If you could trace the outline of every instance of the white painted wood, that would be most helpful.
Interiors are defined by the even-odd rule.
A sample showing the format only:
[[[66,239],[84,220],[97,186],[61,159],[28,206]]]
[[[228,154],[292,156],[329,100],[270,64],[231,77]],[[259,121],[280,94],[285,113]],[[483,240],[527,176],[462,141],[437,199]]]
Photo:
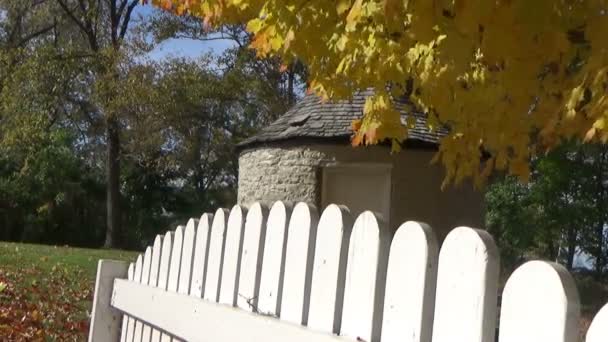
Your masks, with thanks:
[[[398,342],[431,342],[434,309],[438,256],[438,244],[435,235],[430,226],[420,222],[408,221],[399,227],[391,243],[387,273],[382,332],[382,341]]]
[[[203,293],[209,245],[209,240],[213,216],[214,215],[206,213],[201,216],[198,224],[196,236],[191,283],[190,290],[190,295],[202,299]]]
[[[143,263],[143,256],[140,254],[137,259],[135,264],[133,282],[137,283],[141,282]],[[137,321],[136,319],[130,318],[127,325],[126,342],[130,342],[134,340],[135,328]]]
[[[308,326],[312,329],[329,333],[338,333],[340,330],[348,254],[348,249],[353,223],[353,219],[347,207],[331,204],[324,210],[318,223],[310,300],[310,305],[308,321]]]
[[[128,317],[127,315],[123,315],[121,327],[121,332],[120,341],[122,342],[126,342],[127,335],[128,323],[132,318]],[[135,265],[132,261],[129,265],[128,270],[128,275],[127,279],[132,282],[134,278],[134,271]]]
[[[156,287],[158,282],[158,276],[159,272],[160,262],[162,247],[162,236],[157,235],[154,241],[152,249],[152,254],[150,266],[150,273],[148,282],[148,286]],[[151,340],[152,328],[148,325],[144,325],[142,329],[142,336],[141,341],[145,341],[147,342]]]
[[[172,248],[170,264],[169,269],[169,274],[167,284],[167,291],[177,292],[178,288],[179,280],[179,273],[181,269],[181,263],[183,243],[184,230],[184,226],[179,225],[176,229],[173,235],[173,244]]]
[[[350,240],[344,296],[343,312],[340,335],[367,341],[379,341],[383,310],[382,303],[385,284],[387,263],[389,247],[389,237],[384,226],[371,211],[365,211],[358,216],[353,228]]]
[[[284,281],[281,305],[281,319],[297,324],[307,324],[310,299],[310,292],[312,277],[312,270],[313,264],[318,221],[318,213],[316,207],[303,202],[300,202],[295,206],[290,219],[288,229],[288,236],[286,248]]]
[[[228,211],[222,208],[217,210],[214,216],[211,231],[206,278],[203,298],[210,301],[217,302],[218,300],[222,269],[225,245],[225,235],[228,215]]]
[[[503,292],[501,308],[499,342],[536,342],[540,341],[555,342],[578,342],[578,328],[580,312],[578,294],[574,280],[564,267],[555,263],[540,261],[530,261],[516,269],[507,281]],[[608,340],[608,335],[605,335],[603,341]]]
[[[162,243],[160,264],[159,267],[158,281],[156,286],[160,289],[165,290],[167,289],[169,274],[169,270],[172,250],[173,232],[169,230],[164,236]],[[161,340],[161,333],[158,329],[153,329],[151,336],[151,342],[157,342]]]
[[[179,225],[174,232],[172,244],[171,259],[169,265],[169,273],[167,283],[167,291],[172,292],[177,292],[179,284],[179,274],[181,267],[181,262],[184,230],[184,226]],[[161,336],[161,341],[168,342],[172,340],[170,336],[164,333]]]
[[[237,301],[237,306],[242,309],[250,312],[257,308],[261,270],[266,230],[266,224],[268,216],[268,209],[259,203],[254,203],[249,209],[246,218],[244,230],[243,247],[241,261],[241,265]]]
[[[89,342],[106,341],[117,341],[120,337],[121,329],[122,313],[110,306],[114,278],[126,278],[128,275],[129,264],[125,262],[108,260],[99,260],[98,264],[90,327],[89,334]]]
[[[115,281],[112,305],[122,311],[146,321],[161,329],[169,331],[180,339],[191,342],[203,341],[274,342],[284,341],[295,342],[323,342],[354,341],[327,334],[315,332],[304,327],[292,324],[267,316],[258,315],[224,305],[213,303],[189,296],[180,295],[176,293],[164,292],[162,290],[119,279]],[[158,310],[150,310],[150,308],[163,308]]]
[[[196,228],[198,225],[198,220],[194,219],[190,219],[187,224],[184,233],[182,252],[182,256],[180,266],[178,293],[185,294],[189,294],[190,289],[194,252],[194,246],[196,238]]]
[[[492,238],[486,231],[463,227],[458,227],[451,231],[446,238],[440,251],[438,271],[436,299],[434,315],[433,342],[483,342],[494,341],[496,323],[497,289],[499,270],[499,258],[496,246]]]
[[[273,205],[269,213],[264,248],[264,253],[262,265],[259,295],[258,300],[258,312],[275,317],[280,315],[281,296],[284,274],[285,246],[287,238],[287,226],[291,213],[292,209],[290,205],[280,201],[276,201]]]
[[[144,284],[148,284],[150,272],[151,259],[152,255],[152,251],[151,247],[147,247],[144,256],[142,270],[142,274],[141,278],[140,283]],[[136,321],[134,331],[134,341],[141,341],[143,325],[143,322],[139,321]]]
[[[587,332],[586,338],[585,342],[605,342],[608,338],[608,303],[596,314]]]
[[[242,246],[246,210],[236,204],[231,210],[227,224],[224,259],[223,261],[221,285],[219,296],[219,303],[235,306],[236,304],[241,262]]]

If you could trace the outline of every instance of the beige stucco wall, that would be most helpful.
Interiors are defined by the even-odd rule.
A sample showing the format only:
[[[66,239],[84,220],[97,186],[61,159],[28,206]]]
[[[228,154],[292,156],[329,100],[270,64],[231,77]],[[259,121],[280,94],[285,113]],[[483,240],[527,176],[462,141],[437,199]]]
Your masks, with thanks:
[[[426,222],[434,228],[441,240],[453,226],[465,225],[483,228],[484,211],[483,196],[474,190],[470,184],[464,184],[456,188],[440,189],[443,178],[443,171],[440,165],[430,164],[435,151],[410,148],[396,154],[391,154],[388,148],[380,146],[364,148],[353,148],[347,145],[329,144],[304,145],[292,143],[278,143],[270,145],[246,149],[241,152],[239,162],[238,202],[246,206],[256,201],[261,201],[269,205],[276,200],[282,200],[295,202],[302,201],[320,206],[322,187],[322,168],[328,165],[356,163],[382,163],[391,165],[391,204],[389,228],[393,231],[402,223],[408,220],[417,220]]]

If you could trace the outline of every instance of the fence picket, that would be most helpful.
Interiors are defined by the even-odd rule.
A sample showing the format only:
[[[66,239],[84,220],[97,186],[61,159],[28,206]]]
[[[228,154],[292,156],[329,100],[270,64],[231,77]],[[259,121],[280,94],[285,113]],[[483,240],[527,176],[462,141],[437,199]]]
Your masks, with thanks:
[[[605,342],[608,337],[608,303],[596,314],[587,332],[586,338],[585,342]]]
[[[340,334],[355,339],[361,339],[365,341],[378,341],[380,337],[383,310],[382,310],[389,245],[389,237],[384,226],[371,211],[365,211],[359,215],[355,222],[350,239],[344,295],[343,313]]]
[[[307,324],[312,329],[329,333],[338,333],[340,329],[348,255],[348,249],[353,221],[351,214],[346,207],[330,204],[323,212],[318,223],[310,298],[309,316]]]
[[[500,325],[499,342],[534,342],[538,341],[561,342],[574,342],[578,340],[579,300],[576,286],[573,279],[566,269],[559,264],[541,261],[530,261],[516,269],[509,278],[505,286],[502,298]]]
[[[438,253],[438,244],[432,228],[424,223],[409,221],[399,227],[391,243],[387,273],[382,332],[382,341],[431,342],[437,271]]]
[[[173,232],[169,230],[164,236],[162,243],[161,254],[158,277],[157,287],[166,290],[168,283],[168,278],[171,256],[172,250]],[[161,333],[158,329],[153,329],[151,336],[151,342],[156,342],[160,341],[161,337]]]
[[[180,342],[184,340],[246,340],[269,339],[386,342],[400,341],[417,342],[575,342],[579,340],[580,302],[573,278],[564,267],[552,262],[531,261],[518,268],[507,281],[502,298],[499,333],[496,337],[499,254],[492,237],[486,231],[465,227],[457,227],[448,234],[440,251],[433,230],[422,222],[408,221],[401,225],[390,242],[389,231],[380,217],[369,211],[361,213],[354,223],[347,207],[332,204],[325,209],[319,219],[316,207],[302,202],[293,207],[287,203],[277,200],[269,210],[258,202],[246,209],[236,204],[230,211],[219,209],[213,214],[203,214],[199,220],[190,219],[186,226],[156,237],[153,244],[126,269],[126,263],[122,263],[120,276],[129,279],[115,279],[110,303],[122,316],[102,314],[110,329],[116,337],[121,322],[120,341]],[[604,342],[608,333],[608,304],[596,315],[587,332],[586,342]],[[96,287],[95,298],[110,298]],[[238,310],[208,302],[218,302],[243,309]],[[90,336],[107,336],[92,328]],[[108,284],[116,276],[110,275],[104,278]]]
[[[307,324],[310,299],[310,292],[312,277],[312,270],[313,264],[318,221],[318,213],[316,208],[306,203],[300,202],[294,208],[289,222],[287,243],[285,247],[286,251],[284,281],[281,305],[281,319],[297,324]]]
[[[198,224],[198,220],[194,219],[190,219],[187,223],[184,233],[182,252],[182,256],[180,266],[178,293],[185,294],[189,294],[190,288],[194,251],[194,246],[196,238],[196,228]]]
[[[277,201],[273,205],[269,213],[267,224],[267,228],[264,246],[264,254],[262,264],[258,306],[258,312],[272,316],[280,316],[281,295],[284,275],[285,245],[288,236],[287,229],[287,224],[291,215],[291,206],[281,201]]]
[[[141,254],[136,259],[134,271],[133,282],[137,282],[137,283],[141,282],[143,263],[143,258]],[[135,341],[134,340],[135,331],[134,331],[137,320],[131,317],[128,321],[126,337],[126,341],[129,342]]]
[[[249,209],[247,213],[244,230],[243,245],[237,301],[237,307],[250,312],[257,308],[261,270],[266,230],[266,224],[268,216],[268,209],[259,203],[254,203]]]
[[[208,259],[205,288],[204,293],[204,299],[215,302],[217,302],[218,299],[222,268],[222,264],[224,255],[225,240],[225,236],[228,214],[227,209],[218,209],[214,216],[211,230]]]
[[[155,239],[153,244],[151,261],[150,266],[150,272],[148,284],[150,286],[156,287],[157,286],[159,270],[161,253],[162,240],[162,236],[157,235]],[[146,342],[151,340],[151,327],[148,325],[144,325],[142,331],[142,336],[141,341],[146,341]]]
[[[229,216],[227,224],[224,259],[223,263],[221,285],[219,296],[219,302],[227,305],[235,306],[237,297],[238,284],[240,272],[243,236],[244,230],[244,223],[246,212],[241,206],[235,205],[232,209]]]
[[[169,273],[167,283],[167,291],[173,292],[177,292],[178,287],[179,283],[179,274],[180,270],[182,253],[184,230],[184,226],[179,225],[176,229],[173,235],[173,239],[171,255],[171,259],[169,265]],[[167,334],[163,333],[161,337],[161,341],[166,342],[171,341],[171,337]],[[174,338],[173,341],[177,341]]]
[[[134,318],[132,318],[126,315],[124,315],[122,320],[122,324],[120,341],[122,342],[126,342],[128,325],[128,322]],[[130,281],[133,281],[134,277],[134,269],[135,265],[134,263],[130,263],[128,270],[128,278],[126,278]]]
[[[151,260],[152,255],[152,251],[151,247],[147,247],[144,256],[142,270],[142,274],[140,282],[143,284],[147,284],[149,280]],[[143,321],[137,320],[135,324],[134,331],[134,335],[133,340],[138,342],[141,341],[143,325]]]
[[[193,265],[192,276],[190,290],[190,295],[199,298],[203,298],[203,293],[209,246],[210,235],[213,215],[211,214],[205,213],[200,218],[197,229]]]
[[[436,302],[434,311],[433,342],[481,342],[494,341],[496,322],[497,292],[499,269],[499,258],[497,248],[490,234],[485,231],[464,227],[458,227],[451,231],[446,238],[440,251],[437,282]]]

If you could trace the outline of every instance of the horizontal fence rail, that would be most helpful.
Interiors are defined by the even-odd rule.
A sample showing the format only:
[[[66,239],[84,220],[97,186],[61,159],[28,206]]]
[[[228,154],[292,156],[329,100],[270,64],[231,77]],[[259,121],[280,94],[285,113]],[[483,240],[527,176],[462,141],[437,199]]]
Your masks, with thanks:
[[[231,210],[219,209],[213,214],[205,214],[155,239],[153,244],[130,265],[100,260],[89,341],[321,341],[495,342],[578,342],[580,302],[572,276],[560,265],[543,261],[531,261],[519,267],[509,278],[504,288],[500,308],[498,302],[499,254],[493,239],[486,231],[467,227],[457,227],[450,232],[440,248],[432,228],[424,223],[411,221],[404,223],[392,235],[381,218],[367,210],[354,219],[346,207],[331,204],[320,214],[315,207],[305,203],[291,204],[279,201],[269,209],[258,202],[247,208],[236,205]],[[587,333],[586,342],[608,342],[608,304],[595,317]]]

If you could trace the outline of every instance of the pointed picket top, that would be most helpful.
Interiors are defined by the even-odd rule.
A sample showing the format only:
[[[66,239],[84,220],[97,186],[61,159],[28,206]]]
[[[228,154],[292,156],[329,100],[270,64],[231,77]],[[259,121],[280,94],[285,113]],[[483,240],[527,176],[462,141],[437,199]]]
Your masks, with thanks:
[[[142,278],[143,258],[141,254],[137,257],[134,270],[133,282],[140,283]],[[135,328],[137,320],[131,318],[128,320],[126,341],[133,341],[135,334]]]
[[[218,301],[219,290],[220,286],[223,259],[224,255],[225,239],[225,235],[228,216],[228,210],[221,208],[216,211],[214,216],[211,230],[206,278],[204,294],[204,299],[214,302]]]
[[[587,332],[586,338],[585,342],[605,342],[608,337],[608,303],[596,314]]]
[[[179,225],[176,229],[173,235],[173,246],[171,256],[170,266],[169,271],[169,276],[167,286],[167,290],[173,292],[177,292],[179,280],[179,276],[182,253],[183,240],[184,230],[184,226]]]
[[[565,268],[559,264],[542,261],[530,261],[516,269],[507,281],[503,292],[501,308],[499,342],[535,342],[539,341],[562,342],[578,342],[578,328],[580,312],[580,307],[578,294],[574,280]],[[607,336],[603,337],[604,342]]]
[[[127,337],[127,333],[129,321],[134,319],[130,317],[125,315],[126,316],[123,316],[122,324],[120,342],[125,342]],[[134,272],[135,264],[131,262],[128,268],[128,280],[133,281],[134,279]]]
[[[164,236],[162,244],[161,252],[161,256],[157,286],[162,289],[167,289],[168,284],[169,272],[170,263],[171,259],[173,235],[174,235],[173,231],[168,231]]]
[[[170,265],[173,246],[173,240],[174,232],[168,231],[164,236],[162,243],[158,277],[157,287],[166,290],[168,286],[169,272]],[[161,340],[161,333],[158,329],[153,329],[151,336],[151,342],[157,342]]]
[[[430,226],[424,223],[412,221],[408,221],[399,227],[391,243],[387,273],[382,332],[382,341],[430,342],[432,333],[438,258],[438,244],[434,233]]]
[[[152,249],[152,254],[150,270],[148,285],[153,286],[157,286],[159,270],[161,254],[162,250],[162,242],[163,238],[161,235],[157,235],[155,238]]]
[[[249,209],[247,213],[244,230],[243,247],[242,251],[240,275],[237,299],[237,306],[243,310],[252,311],[257,307],[261,270],[263,255],[264,243],[266,232],[266,224],[268,216],[268,209],[256,201]]]
[[[199,298],[203,298],[203,293],[208,253],[213,214],[205,213],[201,217],[198,223],[193,261],[191,285],[190,286],[190,295]]]
[[[221,286],[219,296],[219,303],[226,304],[232,306],[236,305],[238,285],[241,262],[242,245],[246,210],[238,205],[236,205],[231,209],[227,224],[226,233],[225,249],[222,273]]]
[[[350,239],[344,295],[343,312],[340,335],[356,339],[361,339],[365,341],[378,341],[380,337],[380,332],[382,321],[382,310],[389,245],[389,237],[384,226],[371,211],[365,211],[359,215],[355,222]]]
[[[198,220],[192,218],[188,221],[184,232],[184,236],[182,250],[182,257],[180,267],[178,293],[185,294],[189,294],[192,271],[193,258],[194,254],[194,247],[196,236],[196,228],[198,225]]]
[[[152,249],[151,247],[147,247],[144,254],[142,270],[142,276],[140,282],[144,284],[147,284],[149,280],[150,270],[151,261],[152,255]]]
[[[436,299],[432,342],[481,342],[494,341],[496,323],[497,293],[499,270],[499,258],[496,246],[490,234],[485,231],[466,227],[457,227],[447,235],[440,250],[437,283]]]
[[[311,286],[317,228],[319,218],[317,208],[302,201],[295,206],[290,219],[288,227],[288,237],[286,247],[286,251],[284,281],[281,305],[281,319],[287,321],[297,324],[307,324],[310,299],[310,290]]]
[[[340,329],[348,255],[348,249],[353,223],[353,219],[347,207],[330,204],[323,212],[318,223],[310,298],[310,305],[307,325],[312,329],[328,333],[338,333]]]
[[[269,213],[265,240],[263,261],[262,265],[258,306],[258,312],[272,316],[279,316],[280,312],[282,286],[284,274],[285,245],[287,238],[287,224],[291,215],[292,206],[281,201],[277,201],[273,205]]]
[[[177,292],[179,281],[179,275],[181,262],[183,242],[184,230],[184,226],[180,225],[176,229],[173,234],[172,249],[171,254],[171,258],[169,266],[169,273],[167,283],[167,291],[173,292]],[[176,341],[173,339],[167,334],[163,333],[161,337],[161,341],[165,342]]]
[[[150,272],[150,268],[152,255],[152,248],[147,246],[144,256],[142,270],[142,274],[140,282],[143,284],[148,284]],[[135,322],[134,335],[134,341],[140,341],[142,336],[143,323],[139,320]]]
[[[150,266],[150,270],[149,279],[147,284],[150,286],[155,287],[157,286],[159,270],[161,253],[162,243],[162,236],[157,235],[154,241],[152,249],[152,254]],[[151,339],[152,328],[148,324],[143,326],[141,341],[150,341]]]

